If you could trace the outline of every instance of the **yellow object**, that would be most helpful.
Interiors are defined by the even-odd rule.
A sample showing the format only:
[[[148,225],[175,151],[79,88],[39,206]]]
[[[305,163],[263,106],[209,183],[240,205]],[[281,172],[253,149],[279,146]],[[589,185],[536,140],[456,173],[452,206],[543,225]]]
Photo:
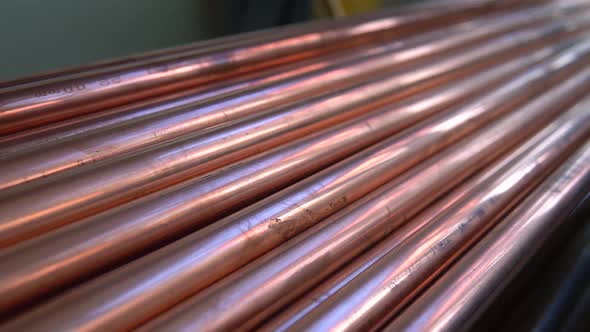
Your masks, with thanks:
[[[317,17],[343,17],[375,10],[380,8],[384,5],[382,0],[315,0],[313,3],[313,14]]]

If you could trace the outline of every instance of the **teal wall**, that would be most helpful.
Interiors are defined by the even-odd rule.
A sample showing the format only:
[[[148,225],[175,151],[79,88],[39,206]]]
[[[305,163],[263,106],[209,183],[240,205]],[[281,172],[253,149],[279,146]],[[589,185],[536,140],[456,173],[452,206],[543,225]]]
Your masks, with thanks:
[[[213,18],[211,6],[215,1],[183,0],[0,0],[0,80],[5,80],[21,76],[78,64],[182,44],[197,40],[210,38],[218,34],[215,27],[220,25]]]
[[[173,46],[216,37],[228,32],[228,27],[233,22],[228,22],[228,4],[235,0],[0,0],[0,81],[51,70]],[[395,0],[386,0],[390,5],[411,1]]]

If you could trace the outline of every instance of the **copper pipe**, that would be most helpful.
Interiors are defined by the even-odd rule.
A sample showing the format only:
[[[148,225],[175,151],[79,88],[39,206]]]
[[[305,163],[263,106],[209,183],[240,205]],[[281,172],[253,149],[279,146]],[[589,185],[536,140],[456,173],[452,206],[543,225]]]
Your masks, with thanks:
[[[167,112],[176,113],[180,107],[205,107],[208,103],[221,102],[223,98],[235,97],[246,92],[301,75],[324,69],[333,66],[335,62],[341,62],[349,61],[378,53],[384,50],[383,46],[376,46],[353,52],[343,52],[336,55],[330,54],[258,72],[242,75],[238,77],[172,94],[168,94],[101,111],[88,114],[43,126],[0,137],[0,157],[9,160],[12,156],[29,153],[34,150],[41,150],[47,147],[55,145],[81,135],[87,135],[98,130],[105,131],[113,130],[118,126]]]
[[[51,71],[7,81],[0,81],[0,94],[8,88],[13,89],[18,85],[43,84],[45,80],[61,80],[69,78],[74,75],[79,78],[81,74],[95,73],[100,69],[112,69],[112,67],[120,68],[120,65],[136,64],[138,62],[146,60],[154,61],[158,57],[177,54],[187,54],[196,55],[219,50],[235,48],[241,45],[245,45],[283,38],[291,37],[297,34],[308,33],[345,24],[342,20],[336,21],[323,19],[315,21],[276,27],[269,29],[243,33],[173,47],[151,51],[120,58],[106,60],[78,66]],[[354,18],[354,22],[364,21],[386,17],[383,13],[378,13]],[[421,6],[414,5],[396,9],[395,12],[420,10]],[[439,10],[440,4],[428,6],[428,10]],[[555,11],[555,5],[546,7]],[[568,5],[566,9],[575,9]],[[532,5],[534,1],[526,1]],[[583,7],[579,3],[575,6]]]
[[[71,139],[77,136],[94,133],[98,130],[107,131],[127,123],[167,112],[174,114],[189,108],[195,109],[204,108],[215,102],[222,103],[224,98],[237,97],[249,91],[256,91],[256,96],[263,98],[260,88],[267,87],[265,91],[277,95],[276,91],[268,85],[309,73],[332,67],[336,64],[343,63],[389,51],[394,51],[397,46],[390,44],[373,46],[365,49],[317,57],[259,72],[243,75],[220,82],[154,98],[133,103],[107,110],[88,114],[63,121],[5,136],[0,138],[0,153],[4,159],[9,159],[14,155],[20,155],[28,153],[35,149],[39,150]],[[209,121],[205,123],[197,123],[200,127],[211,126],[217,123]],[[204,111],[211,111],[215,107],[210,106]],[[223,109],[219,104],[216,110]],[[285,85],[292,89],[298,87]],[[242,100],[248,96],[241,96]],[[227,101],[224,105],[228,108]]]
[[[158,194],[134,204],[81,221],[27,242],[0,254],[0,265],[6,270],[0,277],[0,311],[14,307],[88,276],[131,258],[156,246],[225,216],[234,210],[318,171],[427,117],[437,113],[452,105],[472,98],[477,94],[500,84],[546,56],[542,51],[536,55],[515,60],[471,77],[384,107],[336,127],[281,147],[222,170],[211,176],[190,181],[165,194]],[[239,238],[229,237],[222,243],[239,242]],[[205,232],[217,232],[220,227],[214,226]],[[244,249],[241,264],[246,263]]]
[[[227,50],[194,56],[186,54],[169,56],[154,62],[139,64],[120,70],[116,69],[78,79],[68,79],[31,88],[27,87],[5,93],[0,104],[0,133],[4,134],[125,103],[142,98],[170,92],[185,87],[197,85],[272,66],[364,43],[373,40],[410,31],[431,29],[451,20],[480,13],[493,7],[493,2],[466,3],[447,7],[440,6],[434,11],[413,11],[398,15],[389,15],[372,20],[352,20],[345,25],[337,21],[323,30],[304,33]]]
[[[548,179],[514,211],[463,257],[414,303],[386,328],[390,331],[423,330],[428,327],[428,331],[451,331],[466,330],[498,294],[522,268],[543,242],[550,239],[553,231],[559,224],[564,222],[565,217],[585,195],[590,184],[590,145],[586,144]]]
[[[204,101],[248,91],[283,79],[348,62],[366,56],[395,51],[399,52],[394,60],[397,66],[460,46],[463,47],[494,35],[539,23],[553,13],[548,10],[528,10],[497,18],[495,15],[466,22],[452,28],[420,35],[399,41],[342,54],[324,56],[296,63],[285,68],[272,69],[264,73],[258,73],[241,76],[207,91],[202,87],[164,98],[156,98],[154,107],[146,101],[139,102],[137,106],[127,105],[110,110],[93,113],[55,124],[18,133],[0,138],[0,156],[9,161],[15,153],[22,154],[28,153],[33,149],[41,150],[46,148],[49,143],[54,144],[82,133],[86,134],[99,128],[108,131],[113,124],[120,126],[125,122],[166,110],[166,109],[188,104],[194,108],[194,102],[203,105]],[[325,77],[319,76],[315,81],[308,77],[298,84],[284,84],[284,91],[277,87],[270,87],[249,97],[258,101],[265,97],[264,90],[269,97],[288,97],[293,100],[293,94],[290,90],[296,89],[300,95],[318,94],[317,84],[324,85],[323,90],[336,88],[331,86],[325,87]],[[221,119],[208,117],[209,121],[196,122],[192,121],[192,131],[218,123]],[[262,110],[260,106],[255,106],[253,110],[237,112],[225,112],[233,118]],[[209,107],[206,111],[210,112],[217,111],[220,115],[228,107],[228,102],[218,107]],[[341,77],[334,86],[341,85],[346,77]],[[249,100],[242,95],[240,102],[244,103]],[[162,132],[166,133],[166,129],[158,128]],[[197,96],[192,96],[193,93],[201,93]],[[158,136],[158,141],[164,140]],[[108,115],[106,119],[100,118]]]
[[[373,244],[382,239],[445,192],[515,145],[524,140],[561,111],[557,105],[576,96],[569,95],[561,99],[542,97],[516,112],[510,114],[416,168],[338,212],[293,240],[267,254],[178,305],[145,326],[145,330],[177,330],[197,328],[203,331],[253,328],[315,285]],[[66,313],[67,317],[91,316],[95,311],[90,309],[98,304],[98,296],[93,294],[92,299],[88,298],[90,292],[81,290],[74,296],[61,298],[21,320],[28,323],[54,327],[61,326],[63,320],[46,320],[52,311]],[[585,70],[585,85],[567,92],[581,94],[587,89],[590,70]],[[75,304],[85,300],[95,305],[86,307],[86,312],[80,312]],[[138,271],[131,268],[122,268],[119,273],[127,278]],[[165,254],[163,250],[155,253],[151,263],[156,264],[156,256],[162,260]],[[108,323],[93,316],[96,326]],[[68,322],[73,327],[89,318],[81,318],[76,322]],[[101,281],[112,286],[108,273]],[[140,284],[134,284],[134,292],[142,293]],[[163,278],[164,274],[152,275],[153,281]],[[91,282],[86,286],[89,290],[100,284]],[[451,122],[443,122],[437,128],[450,126]],[[117,292],[121,297],[130,294]],[[548,95],[556,97],[552,90]],[[573,84],[569,80],[568,89]]]
[[[393,101],[449,80],[471,73],[488,64],[490,56],[493,64],[513,55],[514,46],[525,47],[527,39],[540,42],[532,36],[546,36],[547,32],[530,31],[524,35],[514,34],[464,53],[454,54],[443,60],[402,70],[398,75],[378,78],[371,82],[289,108],[278,110],[263,118],[255,118],[200,135],[107,164],[99,165],[83,173],[74,173],[67,178],[61,177],[52,182],[42,182],[37,185],[4,193],[0,205],[0,247],[5,247],[131,200],[229,164],[319,130],[361,115],[382,104]],[[542,71],[526,76],[529,84],[520,88],[525,90],[518,101],[542,91],[546,80],[553,81],[562,74],[575,69],[583,63],[584,43],[566,59],[547,70],[555,75],[545,79]],[[561,35],[551,28],[549,35],[555,37]],[[554,46],[558,50],[564,46]]]
[[[566,216],[585,195],[590,185],[590,143],[586,143],[581,149],[556,171],[520,205],[451,268],[387,327],[387,331],[453,331],[466,330],[491,301],[508,283],[539,248],[541,244],[550,239],[554,229],[563,222]],[[588,98],[584,103],[578,104],[587,112],[590,106]]]
[[[142,61],[147,60],[154,61],[158,58],[170,55],[187,53],[185,52],[189,50],[191,55],[205,54],[209,52],[235,48],[239,46],[266,41],[272,37],[276,38],[287,37],[296,33],[310,32],[316,29],[320,29],[326,25],[326,20],[320,20],[308,23],[291,24],[268,29],[229,35],[213,39],[194,42],[187,44],[145,52],[123,57],[98,61],[73,67],[62,68],[37,74],[0,82],[0,93],[15,89],[22,88],[22,85],[32,86],[46,84],[48,80],[55,81],[74,78],[78,78],[83,75],[94,74],[106,69],[121,68],[121,65],[134,65]]]
[[[473,189],[494,177],[530,151],[535,146],[543,142],[552,132],[543,130],[514,150],[483,170],[423,211],[409,222],[401,227],[368,251],[360,256],[328,278],[311,291],[306,293],[296,301],[290,304],[268,322],[256,327],[256,331],[286,331],[296,322],[317,307],[328,298],[386,254],[433,220],[438,215],[452,206],[457,202],[467,196]]]
[[[508,112],[519,104],[534,96],[529,89],[535,90],[533,82],[545,81],[560,72],[557,68],[569,61],[576,62],[576,51],[570,51],[529,71],[508,84],[473,101],[445,112],[406,132],[387,140],[300,183],[276,194],[224,220],[114,271],[93,280],[71,293],[67,293],[21,319],[30,328],[36,325],[51,329],[81,328],[119,330],[133,327],[231,272],[231,265],[241,266],[240,259],[252,259],[278,245],[352,201],[356,200],[379,185],[432,154],[438,149],[453,143],[492,119]],[[485,135],[460,146],[466,148],[447,157],[446,172],[438,172],[440,167],[430,171],[430,182],[423,180],[421,176],[408,180],[413,188],[420,184],[420,204],[426,205],[444,191],[510,147],[512,143],[527,136],[559,110],[545,108],[519,112],[487,131]],[[271,303],[279,293],[292,299],[293,294],[284,294],[277,289],[262,286],[265,280],[246,276],[240,272],[263,263],[255,261],[234,275],[226,278],[204,291],[228,285],[226,280],[249,289],[248,291],[265,293],[274,289]],[[293,282],[294,289],[310,287],[310,283],[333,271],[332,266],[324,272],[321,258],[313,264],[321,266],[316,277],[305,282],[298,278],[284,280],[280,272],[272,282]],[[343,252],[343,259],[371,244],[366,237],[359,237]],[[258,311],[267,304],[260,302],[255,305],[236,303],[236,308]],[[224,238],[231,239],[235,233],[236,239],[216,248],[217,243]],[[415,208],[415,202],[410,198],[402,207]],[[346,208],[332,218],[348,214],[351,210]],[[264,268],[275,269],[283,265],[270,264]],[[219,297],[226,301],[240,297]],[[270,253],[282,252],[285,245]],[[211,310],[219,309],[214,305],[209,305]],[[294,252],[309,253],[308,249]],[[321,223],[320,228],[330,224]],[[275,304],[281,306],[282,299]],[[554,105],[556,100],[546,104]],[[59,318],[52,312],[59,312]]]
[[[98,130],[104,134],[121,126],[146,119],[148,124],[153,121],[154,116],[187,112],[192,109],[195,114],[199,109],[201,112],[222,111],[232,105],[223,99],[252,97],[246,93],[256,92],[256,96],[264,97],[260,90],[276,94],[271,84],[294,78],[306,74],[332,67],[337,63],[343,63],[380,53],[388,48],[380,45],[358,51],[318,57],[283,66],[241,76],[205,86],[201,86],[177,93],[164,95],[98,112],[88,114],[43,126],[0,137],[0,158],[9,160],[14,156],[22,155],[54,146],[81,136],[94,135]],[[200,129],[222,123],[219,118],[210,117],[205,121],[192,124]],[[292,89],[297,86],[284,85]],[[228,113],[233,118],[237,118],[234,114]],[[258,112],[264,108],[257,107]],[[212,106],[215,102],[220,105]]]
[[[120,58],[99,61],[79,66],[61,69],[6,81],[0,81],[0,94],[8,88],[15,89],[17,85],[38,85],[48,82],[40,82],[48,80],[56,81],[71,78],[75,75],[78,79],[82,74],[96,73],[100,69],[108,69],[114,67],[120,68],[120,65],[132,65],[145,60],[152,61],[156,58],[176,54],[185,54],[188,50],[192,56],[222,49],[234,48],[238,46],[264,42],[270,38],[276,39],[289,37],[295,34],[308,33],[347,23],[341,21],[317,20],[317,21],[287,25],[264,30],[242,33],[173,47],[151,51]],[[557,10],[573,10],[577,7],[585,7],[585,3],[561,3],[557,2],[545,7]],[[424,5],[419,4],[396,8],[395,13],[401,13],[415,12],[423,9]],[[353,18],[355,22],[367,21],[385,17],[383,13],[371,14]],[[427,10],[439,10],[444,6],[455,5],[447,0],[444,4],[435,2],[427,5]],[[542,4],[544,1],[523,1],[520,6]],[[486,5],[481,0],[481,5]]]
[[[574,114],[569,112],[554,125],[549,127],[553,134],[506,170],[499,172],[495,177],[475,188],[456,204],[411,236],[403,243],[385,255],[291,327],[290,330],[366,331],[379,329],[433,279],[437,276],[502,217],[505,213],[511,209],[545,177],[586,138],[590,132],[590,112],[575,110]],[[542,97],[532,103],[543,101]],[[586,76],[590,77],[590,69]],[[590,86],[587,82],[585,89]]]
[[[546,18],[549,12],[543,11],[528,19],[527,12],[470,22],[444,30],[368,49],[357,56],[352,55],[327,58],[324,71],[310,74],[273,85],[265,85],[274,80],[263,77],[257,82],[245,82],[250,87],[264,87],[233,97],[204,104],[211,97],[209,92],[202,96],[190,96],[187,101],[181,100],[172,105],[164,105],[146,109],[142,108],[136,111],[143,117],[153,114],[144,121],[137,121],[137,116],[129,126],[122,123],[121,118],[129,118],[129,111],[107,121],[115,124],[116,130],[108,126],[100,131],[87,134],[88,128],[75,128],[85,134],[58,145],[49,146],[28,140],[24,148],[11,142],[9,149],[0,149],[3,161],[0,165],[0,190],[26,183],[107,159],[154,145],[163,143],[226,122],[261,113],[298,101],[361,83],[378,73],[383,74],[434,56],[441,56],[453,49],[466,47],[501,33],[514,30]],[[295,68],[292,73],[309,72],[318,67],[317,62],[311,62],[308,69]],[[166,112],[165,108],[173,106],[173,110]],[[288,76],[281,72],[277,76]],[[188,107],[181,107],[188,101]],[[85,150],[79,147],[92,147]],[[18,151],[16,155],[9,151]]]
[[[474,22],[424,36],[386,45],[370,52],[383,54],[360,60],[350,61],[342,63],[336,59],[332,60],[334,67],[327,68],[325,72],[315,73],[250,92],[207,105],[199,103],[195,106],[179,109],[127,125],[122,125],[118,120],[116,131],[107,129],[103,132],[85,135],[51,147],[41,145],[35,153],[26,150],[17,157],[6,152],[4,160],[0,165],[0,190],[6,189],[36,180],[109,158],[132,152],[136,153],[140,149],[191,134],[215,125],[284,106],[302,98],[309,98],[365,81],[376,73],[385,74],[422,59],[441,55],[455,48],[464,46],[492,36],[498,32],[514,30],[514,25],[519,26],[523,18],[521,13],[508,19],[503,17],[490,19],[479,29],[473,27]],[[81,150],[80,147],[90,147],[89,151]],[[526,25],[532,21],[525,20]],[[535,17],[532,22],[539,21]]]
[[[422,43],[439,40],[445,35],[439,32],[435,32],[406,39],[402,41],[390,42],[384,45],[375,45],[360,51],[346,52],[345,56],[331,54],[310,59],[283,67],[268,70],[281,79],[287,79],[297,75],[327,68],[338,69],[338,65],[342,66],[349,62],[373,55],[382,54],[389,52],[398,51],[408,48],[416,47]],[[264,75],[254,73],[248,75],[240,76],[230,81],[240,82],[242,84],[218,84],[220,91],[206,91],[206,97],[198,96],[195,97],[191,96],[186,102],[182,101],[169,106],[171,108],[184,104],[188,104],[194,108],[193,102],[200,101],[198,105],[202,106],[204,98],[210,99],[211,97],[222,96],[225,98],[229,92],[233,93],[253,90],[256,88],[264,87],[268,84],[279,80],[272,77],[268,77],[268,74]],[[296,89],[296,91],[299,95],[303,95],[302,91],[309,93],[316,93],[317,87],[321,85],[327,73],[323,73],[324,76],[316,77],[317,76],[305,77],[294,82],[283,83],[282,90],[280,87],[270,86],[249,96],[244,101],[244,96],[241,97],[241,103],[248,101],[252,104],[252,100],[258,101],[258,100],[271,97],[278,98],[285,98],[284,94],[287,93],[291,100],[294,100],[292,89]],[[166,109],[166,105],[162,105],[159,109],[153,111],[140,109],[137,115],[129,114],[128,106],[123,106],[121,111],[116,113],[126,112],[120,118],[109,119],[109,123],[120,123],[122,117],[123,121],[135,120],[138,117],[152,114]],[[410,61],[413,56],[419,58],[433,53],[427,48],[423,46],[417,49],[407,50],[403,54],[397,55],[401,58],[392,60],[400,61]],[[14,139],[4,138],[0,142],[11,145],[2,149],[2,153],[6,155],[6,150],[10,151],[20,149],[19,146],[14,147]],[[25,140],[28,146],[38,142],[32,142],[26,137],[21,137],[21,132],[13,135]],[[216,109],[221,115],[223,110],[228,108],[227,102]],[[202,128],[216,124],[217,123],[209,121],[212,123],[196,123]],[[81,133],[88,131],[87,127],[73,129],[77,132]],[[464,29],[456,28],[459,31],[473,28],[466,24],[462,24]],[[97,122],[92,122],[89,128],[95,128]],[[315,89],[309,89],[307,84],[311,83]],[[202,91],[204,87],[198,87],[197,92]],[[59,127],[59,132],[64,132],[63,127]],[[338,79],[331,83],[340,84]],[[255,78],[259,78],[258,81],[251,81]],[[351,78],[344,76],[339,79]],[[66,131],[66,137],[71,136]],[[333,89],[331,86],[323,88]],[[227,115],[234,116],[231,112]],[[348,71],[342,74],[350,74]],[[445,45],[441,44],[444,50]],[[260,111],[260,107],[255,108]],[[311,78],[317,78],[313,81]],[[430,36],[432,38],[424,38]]]
[[[245,44],[258,43],[268,40],[273,35],[274,39],[281,37],[281,33],[291,30],[294,32],[302,33],[301,28],[311,32],[315,27],[320,28],[325,22],[313,22],[313,24],[295,24],[258,31],[236,34],[213,39],[195,42],[183,45],[154,50],[123,57],[98,61],[73,67],[62,68],[41,73],[5,81],[0,81],[0,93],[23,88],[24,86],[31,87],[67,79],[79,78],[84,76],[99,73],[105,70],[111,70],[115,68],[123,68],[135,65],[146,60],[153,61],[166,56],[185,53],[189,50],[191,55],[197,55],[220,50],[235,48]]]

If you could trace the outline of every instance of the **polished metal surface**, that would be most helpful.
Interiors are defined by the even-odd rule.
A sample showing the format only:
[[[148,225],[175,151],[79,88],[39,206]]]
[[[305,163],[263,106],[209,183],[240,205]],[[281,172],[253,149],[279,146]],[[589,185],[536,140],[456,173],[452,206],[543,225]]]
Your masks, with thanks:
[[[529,41],[540,46],[545,44],[538,39],[563,37],[563,25],[558,25],[513,34],[465,53],[453,54],[441,60],[400,70],[396,75],[386,75],[364,84],[272,112],[262,117],[258,117],[213,129],[195,137],[190,137],[109,163],[93,165],[85,172],[75,172],[68,176],[44,179],[37,185],[19,186],[17,190],[0,192],[0,247],[9,246],[96,213],[173,185],[189,178],[198,176],[309,134],[359,116],[384,103],[396,100],[457,77],[472,73],[491,61],[496,62],[521,53],[517,51]],[[521,101],[539,92],[550,82],[558,80],[560,76],[583,65],[588,43],[580,43],[553,63],[542,66],[503,90],[511,94],[516,101]],[[523,93],[517,94],[511,86],[521,87]],[[561,44],[555,44],[554,49],[559,50],[565,47]]]
[[[47,146],[74,136],[108,128],[115,124],[119,125],[123,123],[183,105],[191,105],[197,102],[203,103],[204,101],[252,90],[276,81],[333,66],[335,61],[342,63],[364,56],[408,48],[404,53],[408,56],[396,55],[403,61],[408,62],[423,58],[430,54],[435,54],[437,49],[441,51],[468,44],[522,27],[530,26],[542,22],[556,14],[552,7],[531,10],[527,9],[507,15],[496,14],[474,19],[450,28],[407,38],[384,45],[370,45],[365,48],[346,51],[313,58],[277,68],[245,75],[211,85],[198,87],[187,91],[119,107],[55,123],[47,126],[20,132],[0,138],[0,155],[7,159],[9,154],[16,153],[21,154],[32,149],[40,150]],[[306,88],[305,84],[290,88]],[[259,90],[258,97],[264,97]],[[461,33],[455,36],[454,32]],[[416,47],[411,45],[423,45]]]
[[[551,241],[554,227],[563,221],[558,211],[567,211],[588,191],[590,120],[590,4],[579,0],[528,1],[444,0],[347,19],[291,26],[142,54],[0,83],[0,222],[0,331],[230,331],[282,331],[465,330],[519,271],[512,266],[528,259],[544,241]],[[31,98],[32,91],[49,91]],[[73,85],[85,87],[75,93]]]
[[[52,71],[6,81],[0,81],[0,88],[14,88],[20,85],[30,84],[41,85],[46,80],[62,79],[79,74],[88,75],[98,69],[106,69],[124,64],[132,65],[137,62],[175,54],[182,54],[186,51],[193,55],[201,54],[221,49],[231,49],[243,45],[247,45],[294,36],[303,33],[309,33],[330,27],[338,27],[338,22],[329,22],[320,20],[303,24],[293,24],[260,31],[243,33],[194,43],[186,45],[132,55],[128,57],[97,62],[80,66]],[[494,8],[491,1],[483,0],[478,3],[472,1],[472,9],[481,12]],[[427,10],[437,10],[442,6],[455,5],[451,2],[446,1],[441,4],[433,3],[426,6]],[[379,13],[376,15],[372,14],[360,19],[360,21],[382,18],[392,14],[384,13]],[[552,10],[565,8],[572,9],[571,4],[565,2],[565,6],[554,5],[549,8]],[[401,12],[419,10],[422,6],[405,7]],[[462,7],[469,12],[469,7]],[[483,6],[478,9],[474,6]],[[400,8],[395,11],[400,13]]]
[[[292,303],[269,321],[258,327],[257,330],[264,331],[286,331],[295,323],[322,303],[332,295],[386,254],[433,220],[437,216],[466,196],[476,187],[495,176],[531,150],[531,148],[537,145],[547,138],[552,132],[544,129],[524,144],[492,164],[444,196],[376,245],[371,249],[357,258],[334,274],[311,291]]]
[[[31,241],[0,254],[0,264],[6,268],[6,273],[0,274],[0,308],[6,308],[56,289],[130,257],[134,253],[141,253],[163,241],[171,239],[228,215],[230,211],[254,201],[262,195],[271,193],[326,167],[417,122],[442,111],[502,83],[545,57],[544,51],[540,57],[520,58],[469,77],[414,96],[405,100],[382,107],[359,118],[281,147],[222,170],[211,176],[184,183],[167,193],[146,198],[138,204],[130,204],[115,211],[101,214]],[[232,233],[219,227],[227,222],[220,221],[201,232],[212,234]],[[232,271],[240,264],[244,264],[247,250],[243,248],[240,252],[240,260],[227,270]],[[222,263],[228,265],[228,260],[210,263],[216,267],[218,276],[225,269],[221,268]],[[229,235],[221,243],[239,243],[240,239]],[[259,247],[250,256],[254,257],[265,251]],[[44,273],[37,272],[45,266]],[[380,172],[372,172],[373,177]]]
[[[539,247],[545,240],[549,239],[552,232],[583,197],[587,194],[590,183],[590,143],[586,143],[583,147],[558,169],[517,208],[497,226],[480,242],[463,257],[416,301],[388,326],[387,331],[455,331],[468,329],[470,322],[477,318],[478,313],[482,312],[502,287],[505,287],[523,264]],[[588,112],[590,105],[587,100],[577,106]]]
[[[164,56],[153,61],[146,60],[127,67],[124,63],[120,69],[116,66],[80,77],[74,77],[33,86],[25,85],[4,93],[0,101],[0,133],[6,133],[125,103],[150,96],[171,92],[181,87],[194,86],[283,63],[292,61],[359,44],[389,35],[398,35],[410,25],[424,29],[438,27],[444,22],[489,10],[493,5],[493,1],[462,2],[451,6],[438,6],[437,10],[406,11],[399,14],[380,15],[366,19],[353,19],[349,22],[331,21],[324,22],[325,26],[306,31],[305,25],[300,33],[297,29],[267,40],[241,44],[234,48],[215,50],[201,55],[198,49],[194,55],[191,51]]]
[[[590,112],[575,110],[575,114],[567,113],[564,120],[558,119],[557,125],[549,128],[553,133],[526,155],[512,164],[509,168],[501,170],[490,179],[476,187],[464,197],[377,261],[312,311],[292,326],[292,330],[317,330],[366,331],[380,328],[407,303],[412,300],[412,296],[428,285],[428,280],[434,278],[459,255],[461,254],[529,192],[565,157],[590,135]]]
[[[148,325],[149,329],[157,330],[167,328],[173,329],[198,328],[202,330],[230,329],[239,326],[253,326],[259,324],[282,306],[293,300],[370,246],[383,238],[450,188],[464,179],[511,146],[521,142],[537,129],[563,110],[557,107],[565,101],[552,98],[544,98],[539,102],[533,102],[487,127],[473,137],[451,147],[400,178],[387,184],[313,227],[296,239],[260,258],[233,274],[185,301]],[[51,308],[62,310],[67,302],[65,297],[35,314],[46,317]],[[458,121],[458,116],[452,120],[444,121],[434,128],[441,130]],[[74,304],[89,297],[69,298],[73,310]],[[587,81],[571,98],[587,89]],[[343,319],[350,318],[344,314]]]
[[[374,75],[394,74],[402,68],[435,56],[440,57],[451,50],[465,48],[504,32],[508,32],[546,19],[550,11],[533,12],[531,16],[526,12],[482,20],[476,20],[443,30],[378,46],[348,55],[329,56],[324,59],[299,63],[295,68],[285,68],[273,75],[268,75],[195,95],[191,94],[171,102],[160,102],[154,107],[142,106],[135,110],[128,109],[117,111],[117,115],[106,120],[114,125],[103,124],[100,131],[92,130],[98,121],[92,121],[92,127],[72,128],[77,132],[84,133],[76,137],[60,129],[58,134],[68,140],[44,137],[54,143],[49,146],[28,138],[24,147],[9,141],[10,148],[0,149],[0,190],[20,185],[114,157],[120,157],[125,154],[168,142],[187,135],[193,135],[220,124],[270,112],[298,101],[308,100],[314,97],[365,82]],[[246,92],[238,93],[246,87]],[[490,49],[491,57],[495,50]]]
[[[205,290],[182,307],[191,309],[183,312],[192,324],[201,328],[212,325],[211,329],[228,328],[242,324],[261,308],[266,308],[254,317],[256,323],[281,304],[309,287],[371,243],[368,236],[362,234],[380,225],[386,228],[374,235],[374,242],[396,226],[388,221],[394,207],[382,208],[384,198],[397,206],[400,213],[407,216],[419,210],[442,193],[512,145],[526,137],[560,110],[549,107],[564,100],[546,97],[542,102],[510,115],[471,140],[457,146],[449,152],[416,169],[402,179],[383,187],[332,216],[317,226],[324,232],[318,232],[312,227],[305,234],[303,239],[279,248]],[[206,258],[215,259],[213,255],[201,256],[194,252],[197,248],[209,248],[194,241],[201,233],[195,234],[93,281],[71,293],[55,300],[25,318],[29,328],[34,328],[36,322],[56,329],[77,328],[92,326],[99,328],[124,328],[133,326],[150,315],[162,310],[194,292],[188,285],[205,283],[213,271],[222,270],[222,265],[211,265],[207,270],[198,270],[197,262],[207,263]],[[388,163],[397,160],[405,153],[414,160],[421,158],[414,148],[408,148],[408,144],[429,147],[434,143],[448,145],[484,124],[497,113],[508,112],[515,106],[514,96],[524,96],[518,86],[532,88],[531,81],[535,77],[546,84],[546,74],[569,61],[575,61],[571,50],[524,73],[521,77],[479,99],[437,116],[414,129],[381,144],[383,152],[376,148],[376,158],[367,162],[362,159],[345,169],[336,185],[346,178],[353,182],[355,190],[340,190],[328,181],[326,189],[313,194],[318,188],[313,182],[300,193],[290,188],[252,207],[262,206],[260,217],[264,222],[257,228],[253,218],[241,213],[242,226],[234,229],[256,246],[272,239],[264,235],[258,241],[255,236],[270,228],[275,230],[269,233],[281,240],[286,232],[294,230],[292,221],[305,220],[325,210],[331,200],[348,201],[350,196],[370,183],[360,176],[351,176],[350,172],[361,175],[369,168],[377,170],[375,163],[388,155],[399,156]],[[321,259],[322,247],[332,247],[327,241],[347,229],[352,232],[342,240],[339,236],[333,239],[342,248],[330,256],[340,258],[326,266],[326,259]],[[55,311],[66,315],[73,320],[51,319]],[[218,261],[224,262],[238,256],[222,255]],[[97,316],[96,311],[109,310],[109,315]],[[357,216],[364,216],[362,223],[353,222]],[[127,306],[112,306],[126,299]],[[580,77],[567,87],[580,85]],[[278,292],[286,287],[294,291],[288,293]],[[376,219],[372,222],[367,221],[372,212]],[[579,88],[570,90],[572,99]],[[192,275],[193,268],[204,273]],[[234,251],[242,255],[242,245]],[[247,298],[240,297],[244,292],[251,293]],[[381,169],[392,169],[386,162]],[[584,50],[583,43],[575,49]],[[275,205],[285,212],[276,211]],[[231,308],[220,304],[229,303]],[[194,312],[200,308],[204,313]]]

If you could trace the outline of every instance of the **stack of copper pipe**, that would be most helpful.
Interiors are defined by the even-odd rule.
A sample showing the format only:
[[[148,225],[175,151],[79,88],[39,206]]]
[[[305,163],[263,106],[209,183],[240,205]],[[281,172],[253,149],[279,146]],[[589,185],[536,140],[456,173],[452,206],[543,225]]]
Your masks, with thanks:
[[[468,329],[536,251],[543,246],[590,189],[590,4],[580,1],[456,1],[439,1],[347,19],[309,23],[231,37],[5,82],[0,87],[0,331],[178,331],[369,331],[451,331]]]

